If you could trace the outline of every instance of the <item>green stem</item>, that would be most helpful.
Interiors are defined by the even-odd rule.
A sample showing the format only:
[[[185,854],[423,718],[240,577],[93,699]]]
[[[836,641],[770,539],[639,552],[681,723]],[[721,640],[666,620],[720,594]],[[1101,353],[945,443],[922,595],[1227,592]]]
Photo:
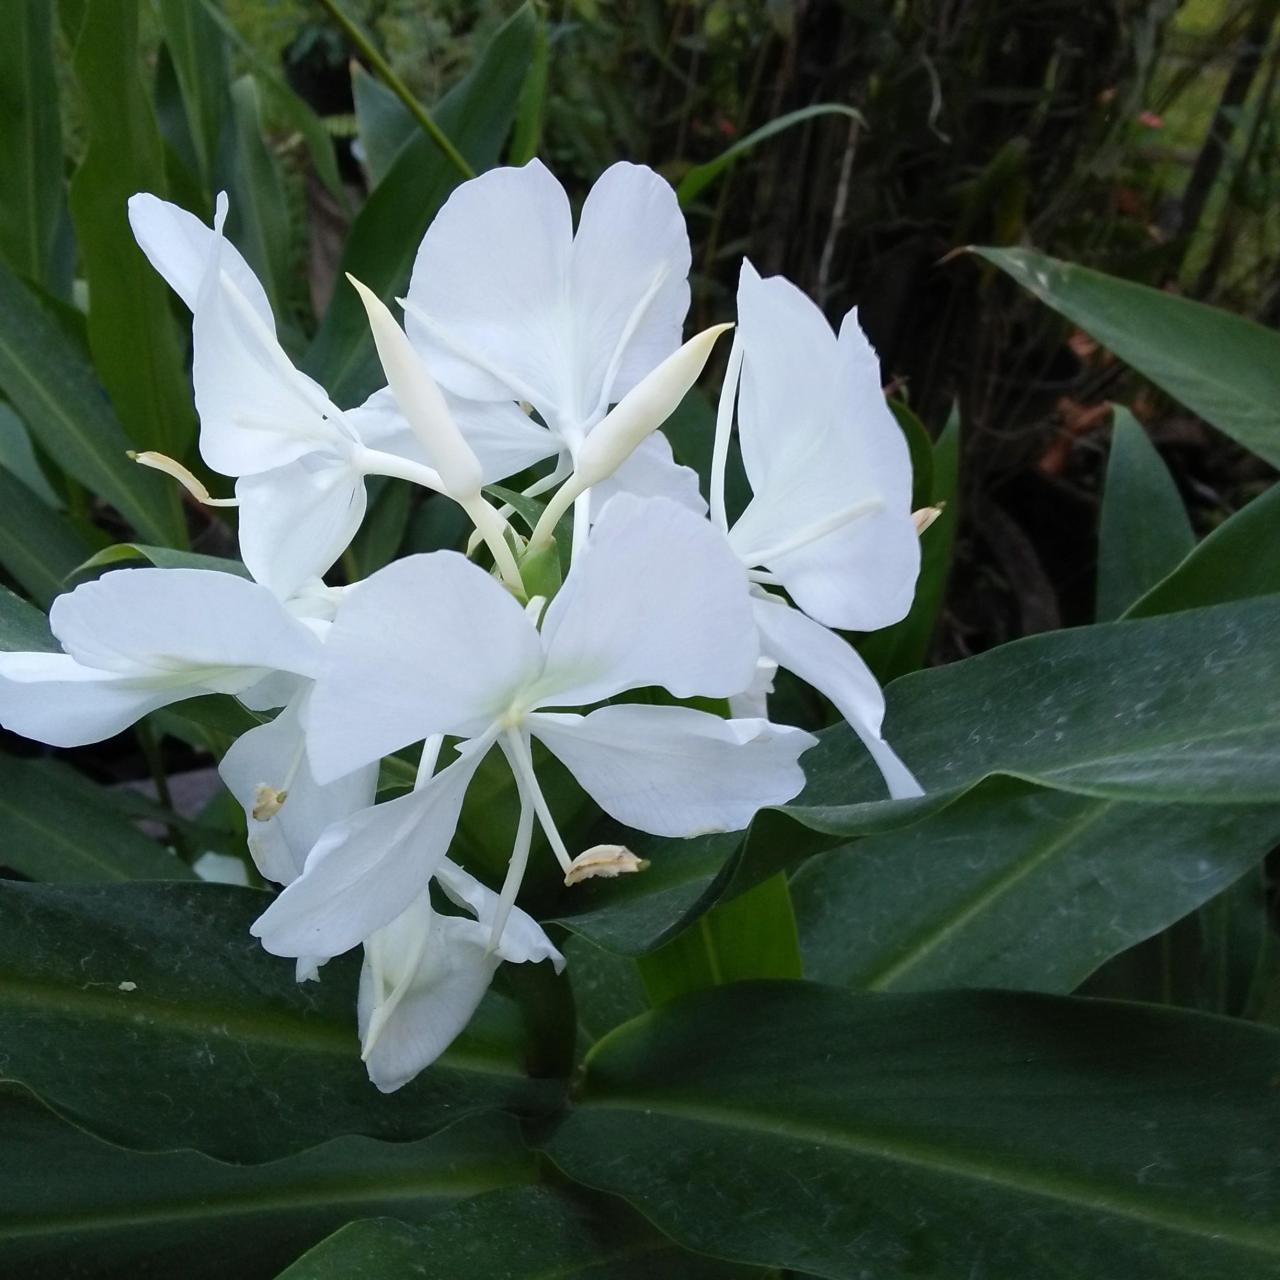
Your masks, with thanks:
[[[419,102],[364,32],[352,21],[335,0],[318,0],[321,5],[341,28],[347,37],[369,63],[382,81],[400,100],[416,121],[446,157],[466,179],[476,177],[475,171],[427,111]]]

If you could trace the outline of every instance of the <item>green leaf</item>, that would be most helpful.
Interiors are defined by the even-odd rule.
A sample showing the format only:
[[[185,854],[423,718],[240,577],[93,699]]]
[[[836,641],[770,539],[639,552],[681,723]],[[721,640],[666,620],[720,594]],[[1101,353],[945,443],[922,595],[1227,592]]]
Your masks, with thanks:
[[[421,130],[398,152],[393,166],[356,216],[340,268],[354,275],[388,302],[404,291],[417,248],[427,226],[459,180],[458,170]],[[500,28],[466,77],[443,97],[431,114],[477,172],[493,166],[512,124],[523,77],[539,25],[531,7],[526,3]],[[304,362],[308,371],[322,381],[337,404],[359,401],[379,385],[379,372],[365,313],[354,291],[343,283],[337,290]]]
[[[30,595],[45,606],[65,588],[65,579],[92,551],[92,546],[68,519],[33,493],[16,477],[0,469],[0,562]]]
[[[377,490],[366,480],[370,492],[369,512],[356,537],[352,549],[361,577],[366,577],[394,559],[403,543],[416,496],[415,487],[407,482],[386,480]]]
[[[68,1276],[165,1276],[219,1280],[231,1274],[249,1280],[268,1280],[304,1250],[353,1217],[378,1213],[427,1221],[451,1202],[534,1176],[514,1121],[496,1116],[473,1118],[429,1139],[401,1144],[347,1136],[284,1160],[255,1167],[227,1165],[190,1151],[141,1155],[100,1142],[59,1120],[13,1088],[1,1095],[0,1188],[6,1209],[0,1221],[0,1268],[6,1275],[59,1280]],[[198,1092],[189,1101],[202,1105]]]
[[[547,101],[549,70],[549,42],[545,23],[539,23],[534,46],[522,88],[516,115],[508,163],[517,166],[521,166],[538,156],[542,146],[543,124]]]
[[[932,501],[933,485],[933,442],[923,423],[905,402],[890,398],[888,404],[904,435],[909,449],[912,478],[912,509],[918,509],[927,505]]]
[[[1280,808],[1146,805],[1048,791],[995,778],[974,789],[944,812],[901,830],[873,836],[811,858],[792,880],[807,977],[862,989],[892,991],[981,986],[1068,993],[1110,957],[1173,923],[1230,885],[1280,840]]]
[[[1125,617],[1148,617],[1280,592],[1280,486],[1275,484],[1220,525],[1190,551],[1185,560],[1130,607]]]
[[[651,1004],[661,1004],[690,991],[755,978],[800,978],[803,969],[795,915],[785,875],[778,873],[738,896],[712,907],[678,937],[637,961]]]
[[[1110,621],[1122,615],[1141,596],[1166,576],[1195,546],[1194,534],[1176,483],[1141,425],[1127,409],[1116,405],[1101,513],[1097,593],[1097,621]]]
[[[833,103],[818,103],[787,113],[771,121],[739,140],[711,161],[690,168],[677,187],[677,194],[681,205],[687,207],[707,187],[744,155],[760,143],[796,125],[820,116],[839,115],[857,121],[863,120],[860,113],[845,105]]]
[[[1023,249],[978,248],[973,251],[1007,273],[1038,298],[1089,333],[1113,353],[1196,414],[1274,465],[1280,465],[1280,333],[1216,308]]]
[[[643,1280],[727,1280],[742,1275],[741,1269],[682,1252],[622,1203],[550,1187],[510,1187],[462,1201],[434,1215],[419,1227],[387,1219],[353,1222],[317,1246],[279,1276],[279,1280],[349,1280],[353,1277],[399,1277],[420,1273],[421,1262],[430,1259],[431,1274],[456,1280]]]
[[[163,149],[149,99],[144,92],[138,66],[138,9],[136,0],[88,0],[73,61],[89,133],[87,151],[70,184],[70,207],[90,295],[88,333],[95,365],[121,422],[136,444],[182,458],[195,437],[195,417],[168,288],[137,246],[128,223],[127,202],[139,190],[165,194]]]
[[[150,879],[175,880],[190,879],[194,873],[171,852],[141,833],[130,819],[128,808],[117,803],[111,792],[63,764],[52,760],[25,760],[0,753],[0,864],[38,881],[108,881]]]
[[[258,88],[253,75],[238,77],[231,88],[236,147],[236,163],[231,180],[232,202],[228,218],[232,237],[263,284],[275,315],[283,316],[287,311],[288,282],[295,265],[292,248],[292,233],[288,198],[280,164],[265,141]]]
[[[882,792],[878,775],[851,731],[841,725],[820,735],[820,745],[804,756],[807,789],[781,810],[807,826],[834,834],[862,834],[901,825],[943,807],[988,774],[1006,774],[1053,788],[1106,798],[1204,804],[1267,804],[1280,799],[1280,599],[1274,596],[1151,619],[1125,621],[1028,637],[970,659],[906,676],[887,690],[886,734],[929,794],[915,801],[869,801]]]
[[[26,426],[7,404],[0,403],[0,468],[11,473],[29,490],[49,507],[61,508],[63,503],[51,486],[36,456]]]
[[[181,542],[185,535],[180,504],[172,486],[155,475],[146,475],[126,457],[130,444],[83,357],[19,282],[0,265],[0,387],[26,423],[35,441],[71,476],[118,509],[145,537],[161,542]]]
[[[1254,1026],[1161,1008],[1004,993],[858,995],[809,983],[744,983],[686,997],[614,1031],[591,1051],[575,1107],[548,1143],[549,1154],[571,1178],[627,1198],[676,1243],[721,1257],[844,1280],[946,1276],[1024,1277],[1052,1275],[1167,1280],[1280,1276],[1280,1173],[1271,1136],[1280,1128],[1280,1034]]]
[[[247,579],[251,578],[249,571],[241,562],[224,557],[206,555],[159,546],[153,546],[134,543],[119,543],[102,549],[75,567],[70,576],[78,576],[90,571],[141,559],[156,567],[167,568],[188,568],[229,573]]]
[[[318,982],[295,984],[293,962],[268,955],[247,930],[269,901],[267,894],[223,885],[175,882],[80,886],[0,883],[0,1041],[5,1047],[5,1075],[25,1085],[56,1111],[101,1137],[147,1151],[188,1146],[225,1160],[264,1161],[346,1133],[403,1141],[426,1136],[470,1114],[501,1107],[545,1105],[556,1098],[555,1085],[525,1078],[518,1016],[506,1002],[491,997],[469,1029],[437,1063],[396,1094],[382,1096],[368,1081],[360,1058],[354,1015],[359,959],[355,953],[326,965]]]
[[[224,126],[228,113],[228,87],[230,72],[226,37],[205,6],[188,0],[158,0],[160,21],[180,91],[190,137],[206,201],[211,203],[215,188],[215,171],[218,164]]]
[[[375,187],[385,178],[401,148],[420,131],[420,126],[397,96],[357,62],[352,62],[352,87],[358,135],[364,154],[364,163],[369,175],[371,188]]]
[[[50,284],[55,241],[66,216],[63,187],[63,157],[58,94],[52,47],[55,6],[44,0],[17,0],[5,9],[5,38],[0,41],[0,173],[5,174],[4,197],[0,202],[0,253],[15,272],[35,281]]]
[[[40,611],[0,584],[0,652],[34,651],[59,652],[62,648],[50,632],[47,617]]]

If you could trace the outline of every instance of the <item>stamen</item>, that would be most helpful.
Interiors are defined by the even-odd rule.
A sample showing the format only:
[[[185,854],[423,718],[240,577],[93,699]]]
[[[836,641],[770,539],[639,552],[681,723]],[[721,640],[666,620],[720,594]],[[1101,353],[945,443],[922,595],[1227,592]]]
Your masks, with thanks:
[[[433,774],[444,742],[444,734],[434,734],[424,740],[415,780],[414,789],[419,790],[429,781]]]
[[[305,753],[305,738],[300,734],[285,776],[279,787],[273,787],[264,783],[256,784],[254,791],[254,802],[251,813],[254,820],[265,823],[276,816],[287,800],[302,763]]]
[[[613,878],[619,875],[635,873],[645,870],[649,865],[649,860],[640,858],[624,846],[607,844],[594,846],[576,857],[563,879],[567,887],[591,878]]]
[[[884,504],[881,498],[870,498],[857,503],[802,528],[789,538],[780,543],[761,551],[750,551],[747,558],[751,564],[764,564],[800,549],[866,516],[874,514],[882,509]]]
[[[203,505],[215,507],[236,507],[240,504],[237,498],[214,499],[203,483],[187,468],[177,460],[155,451],[137,451],[129,450],[126,455],[139,465],[162,472],[177,481],[195,500]]]
[[[596,421],[607,411],[611,391],[627,346],[648,309],[670,273],[670,266],[664,262],[647,289],[629,315],[609,362],[602,384],[600,398],[587,421]]]
[[[912,513],[912,517],[918,535],[922,535],[941,515],[945,509],[945,502],[941,502],[935,505],[922,508]]]
[[[488,948],[491,953],[498,948],[507,921],[523,880],[531,847],[534,816],[534,803],[527,784],[517,772],[515,776],[520,799],[520,809],[516,834],[513,849],[492,924]]]
[[[527,738],[513,726],[505,729],[505,739],[502,746],[518,782],[523,777],[537,818],[558,861],[566,873],[571,869],[572,859],[558,830],[536,778]]]

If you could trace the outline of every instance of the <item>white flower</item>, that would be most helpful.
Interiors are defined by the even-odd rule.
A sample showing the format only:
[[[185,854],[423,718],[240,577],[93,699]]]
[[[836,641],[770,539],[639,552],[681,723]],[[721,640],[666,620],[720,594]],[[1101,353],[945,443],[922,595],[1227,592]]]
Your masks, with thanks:
[[[317,779],[333,778],[433,734],[461,738],[458,758],[409,794],[330,827],[309,856],[303,875],[284,891],[253,928],[277,955],[339,954],[391,921],[417,897],[446,854],[470,778],[491,746],[498,743],[512,767],[525,814],[535,813],[566,873],[573,867],[533,772],[530,743],[535,736],[563,763],[604,811],[629,826],[670,837],[745,827],[758,808],[794,797],[804,783],[797,757],[815,741],[810,735],[760,720],[729,721],[683,706],[609,705],[582,715],[566,709],[593,705],[627,690],[659,685],[677,697],[731,697],[751,683],[759,654],[744,571],[710,523],[665,499],[639,500],[624,494],[610,500],[538,630],[533,617],[492,579],[460,556],[446,551],[406,558],[352,589],[337,614],[309,711],[308,752]],[[515,898],[531,838],[531,820],[522,822],[501,898],[504,911]]]
[[[436,870],[435,879],[447,895],[474,917],[438,914],[431,906],[429,893],[424,891],[394,920],[367,939],[359,990],[358,1015],[363,1057],[372,1082],[385,1093],[398,1089],[436,1059],[469,1022],[501,960],[517,963],[550,960],[559,974],[565,961],[535,921],[518,908],[511,908],[496,948],[491,945],[499,897],[446,858]]]
[[[575,236],[568,196],[546,167],[535,159],[521,168],[497,168],[457,187],[427,230],[416,259],[405,306],[407,332],[439,382],[459,395],[478,400],[525,402],[537,410],[547,427],[541,457],[560,456],[555,478],[566,475],[585,439],[610,409],[678,348],[689,299],[690,248],[683,217],[671,186],[646,166],[616,163],[599,178],[584,203]],[[702,511],[695,474],[675,464],[665,437],[650,435],[596,498],[596,508],[617,488],[659,493]]]
[[[229,693],[247,697],[274,673],[285,673],[293,684],[318,673],[322,645],[315,632],[263,586],[228,573],[191,569],[142,568],[115,570],[54,600],[49,624],[64,653],[0,653],[0,723],[12,731],[55,746],[70,747],[98,741],[122,731],[152,710],[204,693]]]
[[[910,608],[920,561],[919,538],[911,511],[911,466],[906,442],[883,396],[877,358],[851,310],[836,336],[815,304],[780,276],[764,280],[744,261],[738,295],[739,322],[718,416],[712,487],[712,517],[725,528],[724,476],[738,367],[737,418],[742,457],[753,497],[727,534],[755,586],[755,615],[764,654],[825,693],[868,748],[894,797],[919,796],[921,788],[881,736],[885,700],[874,677],[855,650],[827,627],[869,631],[899,621]],[[798,607],[793,609],[763,587],[784,586]]]
[[[228,204],[220,194],[213,229],[179,207],[142,193],[129,201],[130,221],[140,247],[193,312],[193,384],[201,426],[200,453],[211,469],[237,478],[241,555],[256,579],[283,596],[329,568],[351,541],[366,512],[365,475],[390,474],[435,488],[439,482],[403,420],[391,410],[388,394],[379,391],[358,409],[339,410],[319,384],[295,367],[280,344],[266,294],[248,264],[222,234]],[[541,455],[528,444],[543,437],[514,405],[452,403],[451,414],[475,433],[471,442],[481,456],[485,482],[501,478]]]

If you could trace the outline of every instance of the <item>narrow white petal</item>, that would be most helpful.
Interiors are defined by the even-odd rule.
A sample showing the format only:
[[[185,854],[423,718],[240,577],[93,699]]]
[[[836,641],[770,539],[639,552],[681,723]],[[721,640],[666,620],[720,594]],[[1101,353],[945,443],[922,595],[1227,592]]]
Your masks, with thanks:
[[[728,720],[681,706],[614,705],[580,716],[538,713],[528,719],[528,728],[555,754],[606,813],[629,826],[658,835],[679,837],[745,828],[760,808],[789,801],[804,787],[804,774],[797,760],[817,740],[801,730],[760,720]]]
[[[514,963],[551,961],[557,973],[564,971],[565,961],[536,920],[518,907],[511,907],[497,951],[501,958]],[[436,880],[457,905],[466,907],[486,930],[490,928],[499,904],[499,896],[455,863],[445,858],[436,872]]]
[[[906,798],[924,794],[916,779],[880,735],[886,705],[877,681],[856,651],[847,642],[801,612],[779,601],[756,599],[755,614],[765,652],[779,664],[827,696],[867,748],[881,771],[892,798]]]
[[[453,551],[401,558],[348,591],[326,639],[324,666],[311,701],[307,743],[317,778],[327,781],[437,732],[469,737],[486,729],[524,685],[536,678],[542,663],[537,633],[514,598],[483,571]]]
[[[250,929],[274,955],[331,957],[350,949],[396,918],[423,890],[449,848],[467,787],[485,751],[472,749],[418,790],[385,803],[372,806],[328,828],[309,854],[302,874],[285,889]]]
[[[708,522],[668,499],[637,499],[621,493],[607,503],[593,527],[585,553],[575,562],[561,590],[548,608],[541,634],[548,653],[543,705],[580,705],[599,701],[625,689],[661,685],[677,696],[729,696],[743,690],[752,680],[758,651],[745,573],[722,534]]]

